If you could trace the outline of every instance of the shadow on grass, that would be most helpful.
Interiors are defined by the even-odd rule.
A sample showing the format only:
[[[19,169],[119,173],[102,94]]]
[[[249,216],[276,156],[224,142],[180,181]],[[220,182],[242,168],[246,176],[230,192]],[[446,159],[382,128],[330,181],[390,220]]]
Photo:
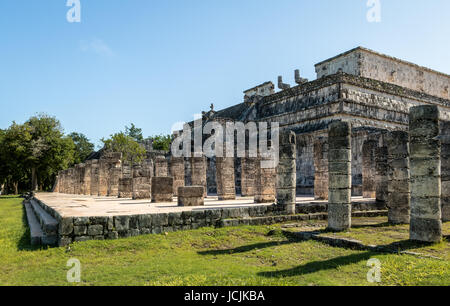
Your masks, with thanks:
[[[364,252],[366,253],[354,254],[330,259],[322,261],[316,261],[312,262],[289,269],[274,271],[268,271],[256,273],[260,276],[270,278],[274,278],[294,276],[304,275],[313,273],[325,270],[330,270],[335,269],[339,267],[356,263],[368,260],[378,253],[372,252]]]
[[[284,241],[278,241],[259,243],[250,245],[242,246],[236,248],[221,250],[215,250],[201,251],[197,253],[200,255],[223,255],[248,252],[254,250],[267,248],[279,246],[297,242],[299,241],[298,237],[295,234],[287,232],[280,232],[280,235],[283,235],[288,240]],[[273,235],[269,231],[269,235]]]

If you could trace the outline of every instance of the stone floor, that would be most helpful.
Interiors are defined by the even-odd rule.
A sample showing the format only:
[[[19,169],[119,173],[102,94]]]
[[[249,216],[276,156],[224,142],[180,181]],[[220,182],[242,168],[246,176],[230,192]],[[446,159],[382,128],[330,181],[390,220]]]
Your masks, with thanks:
[[[37,193],[35,197],[58,212],[63,217],[85,217],[135,215],[158,213],[164,213],[223,208],[231,208],[253,206],[264,206],[272,204],[254,204],[253,197],[239,197],[235,200],[219,201],[217,196],[208,196],[205,200],[205,206],[199,207],[177,207],[177,198],[173,198],[173,202],[161,203],[152,203],[148,200],[135,200],[123,198],[111,197],[101,197],[78,195],[54,193]],[[314,203],[325,203],[328,201],[315,201],[313,197],[302,196],[297,198],[297,203],[305,204]],[[361,197],[354,197],[351,201],[364,202],[373,202],[373,199],[364,199]]]

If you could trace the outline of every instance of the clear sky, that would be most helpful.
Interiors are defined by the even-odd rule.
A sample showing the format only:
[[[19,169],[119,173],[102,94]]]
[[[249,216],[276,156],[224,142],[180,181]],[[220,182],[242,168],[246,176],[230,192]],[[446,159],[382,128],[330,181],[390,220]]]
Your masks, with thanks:
[[[284,75],[284,81],[293,84],[294,69],[300,69],[304,77],[315,79],[314,64],[357,46],[362,46],[450,74],[450,0],[381,0],[381,22],[369,23],[366,17],[368,11],[367,0],[101,0],[81,0],[81,23],[69,23],[66,18],[67,11],[66,0],[0,0],[0,128],[6,128],[13,121],[22,122],[32,115],[43,112],[56,116],[61,122],[67,133],[74,131],[85,133],[97,145],[101,138],[124,129],[131,122],[142,128],[145,136],[169,132],[174,122],[191,120],[194,114],[208,110],[211,103],[220,109],[242,102],[244,90],[269,80],[275,82],[278,75]]]

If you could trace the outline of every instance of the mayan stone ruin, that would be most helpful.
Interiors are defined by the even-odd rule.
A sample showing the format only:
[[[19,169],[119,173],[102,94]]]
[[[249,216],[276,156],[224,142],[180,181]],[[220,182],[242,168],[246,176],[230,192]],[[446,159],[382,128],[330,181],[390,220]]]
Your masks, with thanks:
[[[295,71],[296,86],[284,83],[280,76],[277,91],[271,81],[245,91],[242,102],[222,110],[202,111],[201,125],[205,126],[209,123],[279,123],[279,161],[276,165],[263,167],[271,159],[259,152],[251,157],[247,142],[244,156],[227,156],[211,157],[197,152],[187,157],[175,157],[169,152],[151,152],[140,164],[130,165],[124,162],[120,153],[108,152],[59,173],[55,187],[55,193],[99,197],[117,197],[157,203],[172,203],[179,208],[200,207],[195,210],[174,211],[151,217],[153,221],[134,221],[133,217],[124,217],[118,214],[101,218],[102,231],[90,227],[80,232],[67,225],[59,236],[62,242],[99,237],[120,237],[142,233],[157,233],[168,229],[175,230],[221,224],[248,224],[245,218],[263,217],[272,222],[300,218],[298,214],[323,213],[331,230],[342,231],[351,227],[352,214],[363,204],[379,211],[384,210],[391,224],[410,224],[410,239],[431,242],[440,241],[442,221],[450,221],[450,76],[363,48],[359,47],[314,65],[318,77],[311,81],[302,78],[299,71]],[[52,212],[58,219],[76,226],[83,223],[74,216],[72,222],[57,212]],[[271,148],[273,139],[259,136],[259,144]],[[203,143],[210,134],[203,134]],[[298,200],[309,198],[306,204]],[[117,223],[118,227],[111,226],[108,222]],[[227,203],[241,206],[226,207]]]

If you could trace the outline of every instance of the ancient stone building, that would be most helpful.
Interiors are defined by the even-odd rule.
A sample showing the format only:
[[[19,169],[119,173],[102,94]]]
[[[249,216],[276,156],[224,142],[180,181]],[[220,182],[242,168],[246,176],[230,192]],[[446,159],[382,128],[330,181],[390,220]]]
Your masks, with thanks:
[[[327,174],[328,126],[333,121],[348,121],[352,127],[352,194],[369,197],[375,197],[376,193],[381,200],[386,201],[388,193],[387,150],[384,133],[388,131],[407,131],[410,107],[423,104],[439,105],[441,120],[448,120],[450,108],[450,76],[395,58],[359,47],[316,64],[317,79],[310,81],[301,78],[296,74],[297,86],[281,86],[281,91],[275,92],[273,82],[267,82],[244,92],[243,102],[222,110],[203,112],[204,123],[216,120],[247,122],[280,122],[280,128],[295,131],[297,139],[297,175],[296,190],[298,195],[304,194],[315,195],[317,199],[327,199]],[[244,194],[249,190],[245,181],[241,183],[236,180],[235,186],[243,187]],[[380,165],[377,165],[377,150],[379,154]],[[385,185],[377,187],[377,180]],[[245,162],[241,169],[245,172],[246,167]],[[208,171],[208,182],[217,180],[210,180]]]

